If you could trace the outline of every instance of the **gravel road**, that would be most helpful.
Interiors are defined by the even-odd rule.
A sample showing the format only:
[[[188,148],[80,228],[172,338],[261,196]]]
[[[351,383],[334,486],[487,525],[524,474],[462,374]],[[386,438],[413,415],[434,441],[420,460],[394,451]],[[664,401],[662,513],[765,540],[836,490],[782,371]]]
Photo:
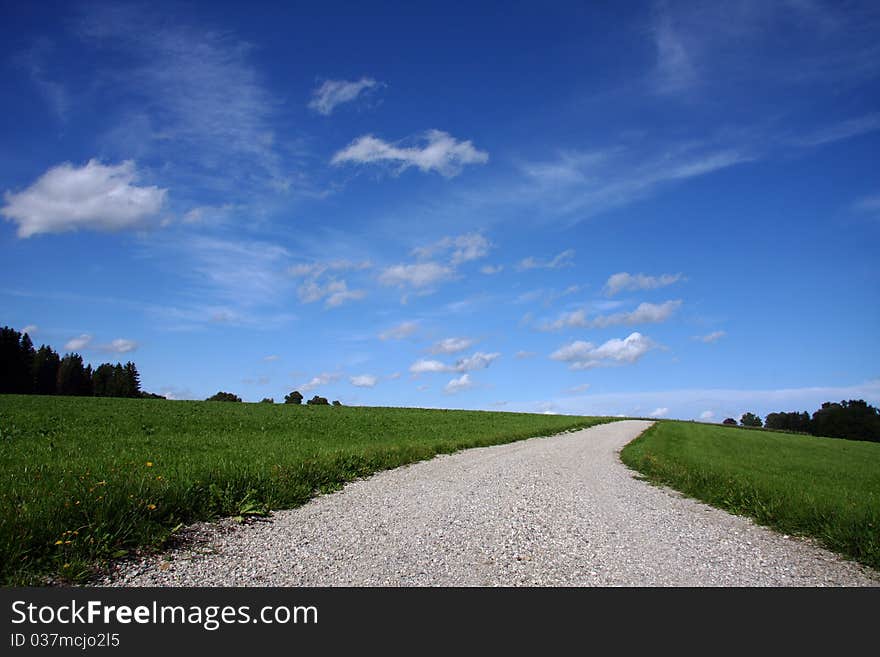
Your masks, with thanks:
[[[646,421],[620,421],[566,434],[465,451],[377,474],[294,510],[275,512],[270,520],[241,524],[230,521],[193,526],[183,546],[166,554],[122,563],[99,584],[123,586],[790,586],[879,586],[879,575],[802,540],[783,536],[737,517],[635,479],[618,458],[619,449],[651,425]]]

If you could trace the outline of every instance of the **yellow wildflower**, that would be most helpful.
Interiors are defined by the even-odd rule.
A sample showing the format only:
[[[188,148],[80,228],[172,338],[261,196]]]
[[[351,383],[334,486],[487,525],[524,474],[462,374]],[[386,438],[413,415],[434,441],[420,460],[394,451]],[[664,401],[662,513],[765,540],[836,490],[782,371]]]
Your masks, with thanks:
[[[146,462],[146,467],[153,467],[153,462],[149,461]]]

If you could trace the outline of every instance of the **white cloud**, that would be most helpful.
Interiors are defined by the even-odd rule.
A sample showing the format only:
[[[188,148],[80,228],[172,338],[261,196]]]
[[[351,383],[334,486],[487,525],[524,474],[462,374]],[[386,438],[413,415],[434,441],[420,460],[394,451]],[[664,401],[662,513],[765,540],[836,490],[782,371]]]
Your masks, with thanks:
[[[323,373],[314,377],[307,382],[300,385],[299,389],[304,392],[310,391],[322,385],[327,385],[336,381],[340,378],[340,375],[335,373]]]
[[[380,333],[378,337],[382,340],[400,340],[411,336],[419,329],[419,323],[416,321],[405,321]]]
[[[465,373],[460,376],[449,381],[444,388],[444,391],[449,394],[454,394],[472,387],[474,386],[468,374]]]
[[[384,285],[401,287],[408,286],[416,288],[426,288],[453,277],[455,271],[450,267],[433,262],[426,262],[407,265],[400,264],[387,267],[379,276],[379,282]]]
[[[64,346],[64,349],[68,351],[78,351],[87,348],[90,344],[93,338],[93,336],[89,334],[83,334],[75,338],[70,339]]]
[[[694,336],[693,340],[694,339],[708,344],[713,343],[717,341],[726,335],[726,331],[715,331],[708,334],[701,336]]]
[[[654,34],[654,41],[657,53],[655,76],[654,80],[657,91],[666,94],[680,93],[697,83],[698,79],[697,71],[690,53],[681,34],[674,29],[669,19],[665,17],[655,25]]]
[[[710,410],[705,410],[700,414],[699,418],[704,421],[711,421],[715,416],[714,412]]]
[[[659,276],[648,276],[640,273],[634,275],[627,272],[620,272],[610,276],[604,287],[605,292],[607,296],[613,296],[624,290],[631,291],[656,289],[662,287],[670,285],[682,279],[682,274],[663,274]]]
[[[0,211],[7,219],[18,224],[18,237],[25,238],[42,233],[53,233],[84,229],[107,231],[141,228],[161,211],[167,191],[154,186],[140,187],[134,184],[138,177],[133,161],[125,161],[117,165],[104,165],[93,159],[80,168],[70,163],[64,163],[50,169],[28,188],[18,193],[4,192],[5,205]]]
[[[421,147],[402,147],[386,142],[371,135],[361,136],[345,148],[334,155],[330,163],[336,165],[351,163],[359,164],[380,163],[389,163],[396,164],[398,174],[413,165],[424,172],[435,171],[446,177],[451,177],[459,174],[465,164],[485,164],[488,160],[488,153],[475,149],[470,141],[458,141],[445,132],[437,130],[428,130],[423,138],[426,143]]]
[[[134,351],[139,347],[137,341],[120,338],[118,338],[106,345],[102,345],[100,348],[102,351],[116,353],[120,354],[127,353]]]
[[[413,255],[422,259],[431,257],[438,253],[452,251],[450,261],[453,267],[463,263],[485,257],[491,247],[491,243],[482,235],[478,233],[470,233],[454,237],[446,237],[431,245],[424,247],[419,247],[413,250]]]
[[[587,391],[592,385],[588,383],[584,383],[568,388],[566,391],[567,393],[572,394],[579,394]]]
[[[263,358],[263,361],[267,362],[271,362],[279,360],[279,356],[274,354],[272,355],[268,355]]]
[[[307,107],[325,116],[331,114],[335,107],[341,104],[353,101],[363,92],[376,88],[378,84],[375,79],[364,77],[357,81],[337,80],[326,80],[312,92],[312,98]]]
[[[844,121],[821,129],[797,139],[795,143],[800,146],[813,147],[847,139],[864,134],[880,130],[880,113],[873,113],[868,115]]]
[[[597,348],[593,343],[582,341],[576,341],[564,346],[551,354],[551,359],[569,363],[569,369],[576,370],[590,369],[596,367],[628,364],[632,364],[636,362],[649,351],[657,346],[651,339],[638,332],[634,332],[624,339],[610,339]]]
[[[585,310],[580,310],[564,313],[554,321],[541,325],[541,330],[557,330],[565,328],[605,328],[618,325],[632,325],[648,323],[660,323],[666,321],[682,304],[682,300],[670,300],[661,304],[641,303],[634,311],[616,313],[608,315],[599,315],[593,318],[587,318]]]
[[[487,368],[495,360],[500,357],[501,353],[490,353],[476,352],[471,356],[458,360],[452,369],[461,372]]]
[[[486,265],[481,268],[481,273],[488,275],[493,275],[499,273],[504,269],[504,265]]]
[[[366,261],[358,263],[345,260],[339,260],[328,262],[302,263],[291,266],[287,271],[292,276],[306,279],[297,287],[297,293],[302,303],[312,303],[324,299],[326,308],[338,307],[347,301],[363,299],[367,295],[365,290],[350,290],[345,279],[335,279],[332,275],[323,276],[328,272],[369,269],[372,265]]]
[[[367,374],[363,375],[353,376],[349,379],[351,384],[357,387],[364,387],[371,388],[376,385],[378,380],[376,376]]]
[[[474,340],[467,338],[462,338],[455,337],[444,339],[434,344],[430,349],[430,353],[439,354],[451,354],[466,350],[467,349],[474,344]]]
[[[26,333],[31,336],[38,332],[39,329],[37,325],[33,324],[29,324],[25,326],[19,331],[23,334]]]
[[[402,374],[399,372],[395,372],[385,377],[389,380],[397,380],[401,378]]]
[[[427,359],[421,359],[415,362],[410,368],[411,373],[416,374],[442,372],[466,372],[481,369],[485,369],[501,355],[500,353],[489,353],[477,352],[472,355],[458,360],[454,364],[450,365],[437,360]]]
[[[669,414],[669,409],[666,407],[659,407],[652,411],[649,415],[649,417],[656,418],[660,418],[664,417]]]
[[[524,359],[528,359],[537,356],[537,353],[523,350],[521,350],[515,353],[515,358],[520,360]]]
[[[409,367],[411,373],[415,374],[441,372],[447,372],[452,371],[451,366],[436,360],[426,359],[419,359]]]
[[[574,249],[569,249],[564,251],[548,261],[543,260],[530,256],[520,261],[516,268],[521,271],[526,270],[543,268],[544,269],[556,269],[573,265],[572,261],[575,254]]]

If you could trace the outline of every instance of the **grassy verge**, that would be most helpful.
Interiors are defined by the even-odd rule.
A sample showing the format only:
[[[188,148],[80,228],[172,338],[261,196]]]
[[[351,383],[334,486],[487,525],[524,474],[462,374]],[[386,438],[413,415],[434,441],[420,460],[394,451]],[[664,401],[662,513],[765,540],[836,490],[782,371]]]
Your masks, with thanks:
[[[737,514],[750,516],[760,523],[789,534],[814,537],[828,548],[880,570],[880,444],[846,440],[732,428],[683,422],[664,421],[658,423],[622,450],[621,457],[624,463],[643,474],[650,481],[667,485],[695,498]]]
[[[319,492],[330,491],[357,477],[468,447],[492,445],[589,426],[610,420],[605,418],[391,408],[333,407],[124,399],[0,396],[0,584],[40,584],[47,576],[71,582],[85,578],[98,561],[138,548],[160,547],[177,525],[218,517],[253,514],[300,505]]]

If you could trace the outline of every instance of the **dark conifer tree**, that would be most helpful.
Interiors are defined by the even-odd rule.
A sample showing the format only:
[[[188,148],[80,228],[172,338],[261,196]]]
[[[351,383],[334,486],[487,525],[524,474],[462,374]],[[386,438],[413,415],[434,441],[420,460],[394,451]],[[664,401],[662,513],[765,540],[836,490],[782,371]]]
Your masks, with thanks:
[[[51,395],[56,394],[57,390],[58,371],[60,366],[60,359],[58,354],[50,347],[46,345],[42,345],[35,355],[33,365],[33,378],[34,386],[33,390],[35,394],[46,395]]]

